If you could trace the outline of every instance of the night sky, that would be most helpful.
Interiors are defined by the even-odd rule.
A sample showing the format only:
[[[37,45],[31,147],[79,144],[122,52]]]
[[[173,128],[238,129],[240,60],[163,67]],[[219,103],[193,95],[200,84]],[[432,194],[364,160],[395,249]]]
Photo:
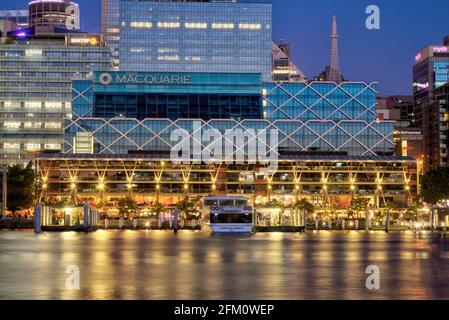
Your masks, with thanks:
[[[277,41],[283,39],[292,45],[292,56],[295,63],[310,78],[320,73],[330,61],[330,48],[331,18],[335,14],[338,20],[340,39],[340,59],[342,72],[346,79],[357,81],[379,81],[382,95],[411,94],[412,68],[414,57],[417,51],[429,44],[441,44],[445,35],[449,35],[449,0],[443,0],[315,0],[270,0],[273,4],[273,38]],[[80,5],[82,18],[81,25],[84,30],[97,33],[101,31],[101,0],[76,0]],[[371,4],[379,5],[381,12],[381,30],[366,30],[365,25],[365,8]],[[0,0],[0,9],[27,8],[28,0]]]

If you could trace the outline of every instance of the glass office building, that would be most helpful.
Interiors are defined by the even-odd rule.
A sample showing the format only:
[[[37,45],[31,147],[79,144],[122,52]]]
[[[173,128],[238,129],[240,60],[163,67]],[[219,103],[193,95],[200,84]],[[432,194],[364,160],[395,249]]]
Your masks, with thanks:
[[[88,78],[92,76],[94,70],[110,68],[110,57],[109,50],[101,43],[101,37],[97,35],[56,33],[52,34],[39,34],[38,27],[18,31],[11,37],[9,43],[0,44],[0,160],[1,164],[25,163],[32,159],[34,154],[45,151],[50,152],[62,151],[64,119],[71,116],[71,79]]]
[[[131,195],[141,206],[158,201],[172,206],[185,197],[197,198],[212,195],[237,195],[247,197],[261,204],[273,199],[289,204],[303,197],[321,207],[333,202],[340,208],[347,208],[355,195],[368,198],[376,208],[384,208],[389,203],[395,203],[397,208],[404,208],[417,195],[419,180],[418,164],[414,158],[393,156],[393,122],[377,121],[375,112],[377,92],[376,83],[349,82],[338,84],[328,82],[296,83],[282,83],[262,82],[259,74],[169,73],[133,72],[96,72],[92,79],[74,80],[72,84],[72,117],[65,122],[65,154],[42,154],[37,159],[42,187],[42,199],[49,202],[68,197],[79,203],[86,201],[99,206],[107,204],[102,210],[112,212],[121,198]],[[243,150],[248,156],[241,162],[227,162],[230,154],[226,153],[210,162],[204,161],[204,150],[212,146],[209,139],[204,140],[207,131],[219,132],[225,145],[227,129],[241,136],[226,141],[232,144],[231,155]],[[178,164],[172,153],[180,140],[172,140],[174,131],[186,132],[185,140],[190,140],[199,147],[198,152],[191,150],[192,159]],[[263,151],[275,156],[276,167],[273,171],[269,162],[254,161],[249,153],[255,140],[258,147],[265,143]],[[237,111],[252,107],[253,113],[243,118]],[[238,106],[236,111],[222,114],[223,118],[216,118],[218,110],[227,112]],[[267,132],[267,139],[260,138],[259,131]],[[198,106],[199,97],[206,97],[202,105]],[[179,114],[196,117],[183,119]],[[273,131],[277,138],[272,141]]]
[[[7,20],[11,21],[15,23],[19,29],[23,29],[28,27],[28,10],[0,10],[0,20]]]
[[[417,53],[415,57],[415,64],[413,68],[414,114],[416,125],[422,129],[423,133],[423,153],[426,170],[434,169],[448,164],[444,159],[447,157],[449,147],[446,138],[445,111],[440,109],[438,101],[436,99],[436,91],[449,82],[449,46],[443,45],[433,45],[425,48]]]
[[[260,74],[150,73],[96,72],[93,80],[74,81],[72,95],[73,115],[66,123],[65,149],[67,153],[77,152],[77,139],[86,139],[86,135],[91,137],[90,142],[92,146],[85,146],[81,149],[103,154],[120,154],[154,152],[169,153],[176,143],[170,141],[171,132],[179,127],[194,135],[195,124],[199,123],[203,131],[211,127],[222,133],[229,129],[239,128],[245,131],[276,130],[280,138],[274,147],[280,154],[315,153],[332,153],[355,156],[393,155],[393,122],[376,122],[376,108],[377,85],[354,82],[338,84],[325,82],[301,83],[284,83],[260,82]]]
[[[272,45],[271,4],[259,3],[247,3],[231,1],[155,1],[103,0],[103,31],[106,40],[112,51],[114,61],[121,71],[183,72],[226,73],[261,73],[264,81],[271,81]]]

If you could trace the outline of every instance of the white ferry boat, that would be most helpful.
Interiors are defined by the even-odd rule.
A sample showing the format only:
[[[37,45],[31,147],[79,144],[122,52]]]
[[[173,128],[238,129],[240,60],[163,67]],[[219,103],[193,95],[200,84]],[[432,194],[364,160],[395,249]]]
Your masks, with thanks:
[[[233,234],[237,233],[242,234],[249,234],[253,232],[253,211],[248,199],[243,197],[213,196],[215,197],[205,197],[202,202],[202,229],[215,234]]]

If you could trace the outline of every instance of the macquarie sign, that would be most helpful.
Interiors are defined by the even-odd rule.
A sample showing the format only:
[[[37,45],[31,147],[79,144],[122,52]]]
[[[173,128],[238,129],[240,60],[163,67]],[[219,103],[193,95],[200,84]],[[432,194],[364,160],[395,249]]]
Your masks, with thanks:
[[[146,91],[157,90],[182,90],[183,87],[185,90],[202,91],[207,90],[212,91],[209,93],[221,91],[228,92],[237,90],[245,93],[248,92],[260,93],[262,84],[262,74],[219,73],[177,72],[137,72],[115,71],[96,71],[94,78],[94,83],[105,90],[112,85],[117,91],[119,87],[128,88],[137,86]]]
[[[111,73],[107,72],[99,75],[98,82],[103,85],[119,84],[130,85],[128,84],[146,85],[163,85],[186,84],[191,84],[192,79],[190,75],[170,74],[152,74],[118,73]]]

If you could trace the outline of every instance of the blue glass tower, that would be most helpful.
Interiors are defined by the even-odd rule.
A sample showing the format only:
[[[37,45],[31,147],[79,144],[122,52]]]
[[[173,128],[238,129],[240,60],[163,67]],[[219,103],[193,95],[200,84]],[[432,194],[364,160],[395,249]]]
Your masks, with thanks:
[[[103,5],[103,30],[106,40],[113,51],[114,58],[121,71],[183,72],[228,73],[261,73],[264,81],[271,81],[272,61],[272,9],[271,4],[261,3],[247,3],[231,1],[154,1],[106,0]]]

